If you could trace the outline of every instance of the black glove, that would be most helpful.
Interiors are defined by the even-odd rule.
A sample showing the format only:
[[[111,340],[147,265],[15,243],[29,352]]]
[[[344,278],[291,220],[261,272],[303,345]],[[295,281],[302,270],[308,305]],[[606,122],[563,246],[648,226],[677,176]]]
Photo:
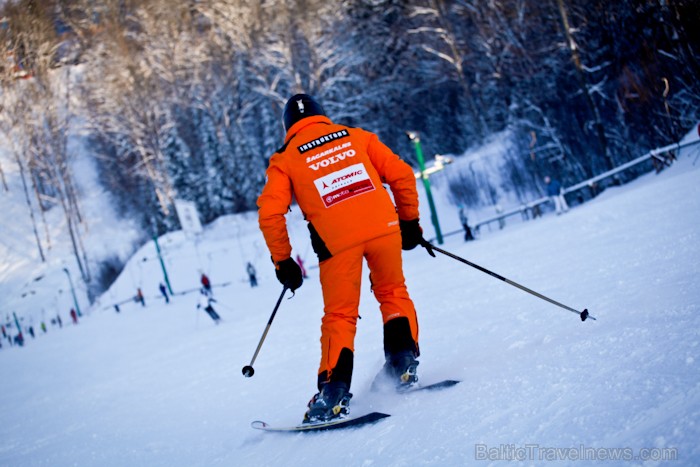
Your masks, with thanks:
[[[415,219],[410,221],[399,220],[399,222],[402,240],[402,250],[412,250],[422,241],[422,229],[419,224],[419,219]]]
[[[431,244],[422,237],[422,229],[419,224],[419,219],[415,219],[410,221],[399,220],[402,239],[402,250],[411,250],[420,245],[427,249],[428,253],[432,256],[435,257]]]
[[[293,292],[302,285],[303,281],[301,269],[297,263],[290,257],[280,262],[276,263],[276,275],[280,283]]]

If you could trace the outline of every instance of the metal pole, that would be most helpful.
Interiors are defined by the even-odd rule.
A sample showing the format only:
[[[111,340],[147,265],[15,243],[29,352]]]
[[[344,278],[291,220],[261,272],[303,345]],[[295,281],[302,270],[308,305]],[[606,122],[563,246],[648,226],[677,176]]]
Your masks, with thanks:
[[[157,235],[154,234],[153,237],[157,253],[164,276],[164,279],[166,283],[169,292],[172,296],[173,293],[167,272],[161,253],[157,238]]]
[[[438,244],[443,245],[443,238],[440,227],[436,209],[432,195],[430,183],[428,175],[425,172],[426,170],[424,158],[420,142],[420,138],[417,132],[407,132],[407,135],[414,145],[418,162],[428,201],[431,213],[431,220],[436,232],[436,237]]]
[[[63,270],[67,275],[68,277],[71,289],[72,296],[74,301],[74,305],[78,316],[82,317],[81,311],[78,302],[77,298],[70,273],[68,269],[64,267]]]
[[[288,290],[286,286],[284,286],[282,291],[274,308],[266,326],[264,331],[249,365],[244,366],[242,370],[243,375],[247,378],[254,376],[254,370],[253,365],[260,351],[260,350],[273,321],[285,293]]]
[[[582,322],[589,318],[595,320],[597,319],[590,315],[587,309],[580,311],[563,304],[552,299],[526,287],[508,279],[498,274],[458,256],[454,254],[434,246],[431,248],[447,256],[470,266],[493,277],[498,279],[537,297],[564,309],[578,314]]]

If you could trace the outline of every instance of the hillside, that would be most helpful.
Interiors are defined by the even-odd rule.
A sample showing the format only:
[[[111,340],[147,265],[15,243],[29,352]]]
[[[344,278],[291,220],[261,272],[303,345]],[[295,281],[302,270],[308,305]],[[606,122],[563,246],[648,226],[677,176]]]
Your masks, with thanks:
[[[419,249],[404,254],[408,286],[419,311],[422,356],[418,374],[425,383],[447,378],[462,379],[462,384],[439,393],[394,396],[370,394],[369,384],[382,363],[380,318],[365,283],[358,333],[352,407],[353,414],[379,409],[393,416],[363,429],[332,433],[286,436],[252,431],[250,421],[260,419],[277,424],[298,423],[314,390],[322,303],[316,269],[294,297],[284,301],[257,360],[255,377],[243,379],[240,368],[249,362],[280,291],[252,215],[225,217],[208,227],[198,244],[176,232],[159,239],[174,289],[181,291],[198,286],[199,270],[207,271],[215,285],[216,307],[224,320],[218,327],[196,307],[197,293],[178,295],[167,305],[158,296],[156,285],[163,280],[151,241],[132,258],[116,283],[77,325],[53,327],[22,348],[4,346],[0,353],[0,391],[4,415],[0,430],[0,466],[74,465],[229,466],[485,465],[515,458],[537,465],[553,456],[571,465],[576,455],[590,461],[606,456],[677,456],[682,466],[700,463],[700,381],[698,377],[700,313],[700,237],[700,173],[695,152],[684,156],[672,168],[607,192],[559,217],[552,215],[487,234],[470,244],[449,236],[444,248],[577,309],[588,308],[597,321],[586,321],[444,256],[432,258]],[[304,226],[295,211],[291,218],[294,248],[313,266]],[[128,301],[116,313],[111,304],[132,296],[138,284],[146,293],[146,308]],[[259,288],[247,286],[244,267],[249,260],[259,269]],[[628,464],[618,459],[605,465]]]

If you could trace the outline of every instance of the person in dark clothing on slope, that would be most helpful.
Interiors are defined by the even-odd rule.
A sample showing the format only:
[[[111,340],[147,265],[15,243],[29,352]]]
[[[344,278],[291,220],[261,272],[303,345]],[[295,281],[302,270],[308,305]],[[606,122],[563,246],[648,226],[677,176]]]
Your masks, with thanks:
[[[561,184],[558,180],[553,179],[547,175],[544,179],[546,186],[547,195],[555,206],[555,211],[557,215],[567,212],[569,208],[564,197],[562,193],[562,189]]]
[[[199,302],[197,306],[198,309],[201,308],[211,317],[214,322],[218,325],[221,319],[220,317],[211,304],[216,302],[216,300],[212,298],[210,294],[203,289],[200,292],[200,297]]]

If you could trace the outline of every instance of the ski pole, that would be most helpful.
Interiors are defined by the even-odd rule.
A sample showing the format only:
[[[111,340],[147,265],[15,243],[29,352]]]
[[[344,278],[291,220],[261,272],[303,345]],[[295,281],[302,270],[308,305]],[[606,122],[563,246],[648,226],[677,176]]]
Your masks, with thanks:
[[[537,297],[579,315],[582,321],[584,321],[588,318],[595,320],[597,319],[590,315],[587,309],[580,311],[558,302],[526,287],[508,279],[485,268],[433,245],[429,244],[432,249],[456,260],[468,265],[509,284]]]
[[[282,299],[288,288],[285,286],[282,291],[269,319],[264,331],[259,342],[255,352],[249,365],[243,367],[242,370],[243,375],[247,378],[254,376],[254,370],[253,365],[256,359],[272,323],[278,309],[281,303]]]

